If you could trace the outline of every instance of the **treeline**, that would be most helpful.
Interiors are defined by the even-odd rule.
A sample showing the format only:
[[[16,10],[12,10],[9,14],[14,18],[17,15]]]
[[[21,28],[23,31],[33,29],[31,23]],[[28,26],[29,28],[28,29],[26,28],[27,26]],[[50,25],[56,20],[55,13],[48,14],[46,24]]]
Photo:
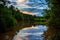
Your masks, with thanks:
[[[46,18],[42,16],[43,17],[38,16],[34,16],[34,21],[39,22],[46,22],[47,20],[47,18]]]
[[[60,0],[48,0],[50,1],[47,0],[48,4],[50,8],[50,10],[46,10],[46,13],[49,14],[50,14],[50,19],[47,21],[48,25],[53,26],[57,28],[60,28]]]
[[[50,39],[49,37],[48,40],[60,40],[60,0],[46,0],[49,6],[50,10],[46,10],[46,13],[49,14],[50,14],[50,18],[47,22],[47,25],[51,27],[51,28],[55,28],[53,29],[52,30],[56,31],[54,32],[56,33],[52,33],[55,35],[53,36],[50,35]],[[51,29],[49,30],[51,31]],[[55,29],[56,30],[54,30],[54,29]],[[49,33],[48,34],[49,36]],[[46,40],[47,40],[47,39],[46,38]]]

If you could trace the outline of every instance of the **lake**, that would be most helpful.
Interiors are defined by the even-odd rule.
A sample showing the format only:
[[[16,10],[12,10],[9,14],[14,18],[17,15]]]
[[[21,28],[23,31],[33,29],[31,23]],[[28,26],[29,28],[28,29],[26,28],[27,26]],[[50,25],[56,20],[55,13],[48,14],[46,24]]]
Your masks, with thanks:
[[[20,22],[16,27],[14,30],[11,30],[5,33],[0,33],[0,40],[52,40],[52,38],[55,40],[54,38],[56,37],[55,34],[56,36],[59,31],[60,33],[60,31],[52,27],[51,27],[44,25],[40,24],[36,23],[38,24],[34,23],[32,23],[28,22],[30,23],[24,22]],[[58,38],[58,37],[57,36],[57,38]]]

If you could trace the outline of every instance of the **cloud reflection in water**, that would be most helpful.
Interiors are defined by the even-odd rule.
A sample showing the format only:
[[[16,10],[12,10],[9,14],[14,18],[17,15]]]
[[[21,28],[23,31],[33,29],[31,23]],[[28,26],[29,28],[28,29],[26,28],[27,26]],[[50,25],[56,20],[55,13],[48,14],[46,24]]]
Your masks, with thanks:
[[[44,36],[43,33],[44,35],[44,33],[47,29],[48,28],[44,25],[40,25],[38,26],[34,26],[26,28],[23,28],[23,29],[18,32],[20,33],[17,33],[17,36],[16,34],[13,40],[43,40]]]

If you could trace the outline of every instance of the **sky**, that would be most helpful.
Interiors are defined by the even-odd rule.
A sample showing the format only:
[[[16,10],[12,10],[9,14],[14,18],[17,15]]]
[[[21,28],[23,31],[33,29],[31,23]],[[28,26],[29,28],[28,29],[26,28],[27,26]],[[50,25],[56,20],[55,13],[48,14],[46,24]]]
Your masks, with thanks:
[[[19,9],[19,10],[25,14],[35,15],[38,16],[42,16],[42,14],[44,11],[42,10],[46,9],[50,9],[48,7],[48,5],[45,5],[48,3],[44,0],[9,0],[12,2],[16,2],[16,4],[11,4],[13,5]]]

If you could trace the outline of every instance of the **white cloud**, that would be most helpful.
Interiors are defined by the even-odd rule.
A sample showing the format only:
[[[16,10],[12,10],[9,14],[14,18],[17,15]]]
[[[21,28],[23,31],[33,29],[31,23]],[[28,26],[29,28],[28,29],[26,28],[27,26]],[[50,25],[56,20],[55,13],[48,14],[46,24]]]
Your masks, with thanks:
[[[40,1],[38,1],[38,3],[43,3]]]
[[[32,8],[41,9],[45,9],[47,8],[36,6],[37,7],[33,7],[26,5],[22,4],[19,6],[17,6],[21,9],[28,8]],[[21,5],[22,5],[22,6],[21,7]]]
[[[44,7],[39,7],[38,5],[37,9],[44,9]]]
[[[33,4],[35,2],[29,2],[29,0],[18,0],[17,2],[17,6],[23,9],[24,8],[31,8],[42,9],[46,9],[43,7],[38,6],[32,7],[26,4]],[[41,4],[41,1],[37,1],[40,2]]]
[[[25,0],[17,0],[17,3],[18,5],[23,4],[27,1]]]

